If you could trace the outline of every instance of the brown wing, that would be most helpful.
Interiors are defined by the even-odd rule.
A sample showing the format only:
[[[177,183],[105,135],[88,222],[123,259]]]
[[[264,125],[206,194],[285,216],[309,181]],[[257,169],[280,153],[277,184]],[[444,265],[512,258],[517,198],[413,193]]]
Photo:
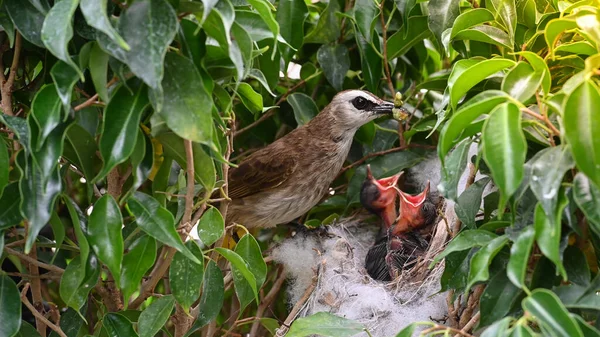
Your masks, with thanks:
[[[293,173],[297,167],[297,160],[287,152],[283,151],[279,152],[275,156],[272,151],[266,152],[256,153],[244,161],[236,168],[231,168],[229,176],[229,188],[228,193],[229,197],[234,199],[241,198],[274,188],[285,182]]]

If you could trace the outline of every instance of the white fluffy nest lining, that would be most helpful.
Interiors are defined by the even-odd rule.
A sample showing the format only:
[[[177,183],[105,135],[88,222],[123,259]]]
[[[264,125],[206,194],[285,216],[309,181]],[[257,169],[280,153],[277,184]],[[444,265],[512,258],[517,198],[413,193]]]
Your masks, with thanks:
[[[377,337],[394,336],[403,328],[411,323],[421,321],[444,320],[447,315],[446,293],[440,293],[440,279],[445,266],[441,262],[432,269],[427,269],[434,257],[445,248],[451,227],[457,219],[454,210],[454,202],[446,200],[442,208],[444,216],[438,217],[427,252],[419,258],[419,262],[411,270],[406,270],[394,281],[388,283],[372,280],[364,269],[364,262],[367,251],[373,244],[379,229],[376,224],[365,224],[359,216],[342,219],[329,227],[330,237],[307,234],[300,234],[286,240],[273,249],[272,256],[276,262],[284,265],[290,281],[288,289],[290,306],[294,306],[312,284],[317,269],[317,282],[314,290],[300,311],[297,317],[302,317],[323,311],[360,322],[367,328],[372,335]],[[423,187],[429,179],[434,192],[440,180],[441,164],[437,157],[431,157],[409,170],[410,179]],[[464,191],[469,174],[467,167],[459,181],[457,188],[458,196]],[[472,144],[469,150],[468,159],[477,153],[477,144]],[[489,185],[484,195],[488,194],[491,190]],[[356,336],[368,336],[365,332]],[[478,173],[476,180],[480,178]]]

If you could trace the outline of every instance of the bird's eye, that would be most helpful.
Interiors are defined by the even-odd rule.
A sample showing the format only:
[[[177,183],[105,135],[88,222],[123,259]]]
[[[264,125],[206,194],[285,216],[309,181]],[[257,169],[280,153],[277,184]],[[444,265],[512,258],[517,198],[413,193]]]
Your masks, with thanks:
[[[364,110],[368,105],[368,100],[363,97],[359,97],[356,97],[352,102],[355,108],[360,110]]]

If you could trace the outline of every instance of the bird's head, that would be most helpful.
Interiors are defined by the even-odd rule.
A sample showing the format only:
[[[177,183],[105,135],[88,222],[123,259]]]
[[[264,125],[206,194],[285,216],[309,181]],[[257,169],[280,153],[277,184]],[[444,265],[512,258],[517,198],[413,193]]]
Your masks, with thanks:
[[[428,224],[429,218],[424,210],[424,206],[426,206],[426,202],[429,195],[430,183],[428,182],[424,190],[420,193],[416,195],[412,195],[399,190],[400,200],[400,213],[393,230],[393,234],[395,235],[414,230],[419,229]]]
[[[396,197],[398,193],[397,190],[396,185],[403,172],[387,178],[383,178],[378,180],[374,178],[370,169],[370,165],[367,165],[367,176],[362,185],[360,195],[360,201],[364,208],[373,213],[381,217],[386,227],[390,227],[396,218]]]
[[[356,129],[372,120],[385,115],[391,115],[395,104],[383,100],[372,94],[366,91],[358,90],[347,90],[339,93],[334,97],[329,106],[332,115],[336,123],[347,129]]]

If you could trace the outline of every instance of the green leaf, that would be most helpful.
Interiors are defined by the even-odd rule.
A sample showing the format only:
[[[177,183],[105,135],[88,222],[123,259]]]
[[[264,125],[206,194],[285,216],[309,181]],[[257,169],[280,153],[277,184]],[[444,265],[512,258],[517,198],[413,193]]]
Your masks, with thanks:
[[[73,36],[72,19],[80,0],[62,0],[55,3],[46,16],[41,31],[41,39],[48,50],[55,56],[62,61],[68,64],[77,71],[82,81],[85,79],[82,72],[71,58],[68,51],[68,44]]]
[[[23,218],[20,209],[21,197],[19,189],[19,182],[13,182],[5,187],[4,191],[0,199],[0,229],[6,229],[18,224]]]
[[[512,103],[504,103],[493,110],[484,125],[482,134],[483,152],[484,159],[491,171],[494,182],[499,188],[501,195],[499,208],[501,213],[507,200],[512,196],[519,186],[523,178],[524,172],[524,163],[527,149],[524,135],[521,126],[521,113],[516,105]]]
[[[71,99],[73,88],[79,79],[79,73],[68,64],[62,61],[57,61],[51,70],[50,74],[56,86],[56,89],[63,106],[66,117],[70,113],[71,107]]]
[[[120,284],[121,265],[123,258],[123,239],[121,231],[123,225],[123,221],[119,207],[117,203],[111,195],[105,194],[94,205],[93,210],[89,218],[87,237],[90,245],[98,257],[99,260],[107,266],[114,278],[116,283]]]
[[[97,147],[94,137],[84,128],[78,124],[74,124],[67,130],[66,137],[65,147],[63,155],[68,160],[74,165],[79,168],[84,175],[85,179],[89,182],[94,178],[95,173],[94,169],[96,160],[98,160],[96,155]]]
[[[249,269],[255,277],[257,289],[260,289],[266,279],[267,271],[267,267],[262,256],[262,252],[258,243],[252,235],[246,233],[237,244],[234,251],[246,261]]]
[[[27,234],[25,249],[25,254],[29,253],[40,231],[49,221],[55,204],[56,198],[62,189],[62,180],[57,166],[49,175],[47,182],[42,181],[43,175],[34,165],[30,164],[26,167],[22,160],[17,159],[17,163],[22,174],[21,180],[19,182],[19,186],[21,198],[20,210],[23,217],[29,220],[29,231]]]
[[[593,55],[597,53],[596,49],[589,43],[585,41],[576,41],[578,42],[568,43],[562,44],[556,47],[555,52],[562,52],[574,54],[587,55]]]
[[[108,102],[109,100],[108,91],[106,86],[107,84],[107,75],[108,67],[109,55],[103,51],[97,43],[94,43],[90,49],[89,58],[89,67],[91,76],[96,92],[103,102]]]
[[[491,0],[491,3],[495,9],[497,13],[500,20],[499,21],[505,28],[509,35],[511,43],[511,47],[514,43],[514,39],[517,25],[517,13],[516,8],[515,1],[509,0]]]
[[[417,324],[415,323],[411,323],[402,329],[395,337],[409,337],[413,336],[415,330],[417,326]]]
[[[531,178],[529,183],[531,189],[540,202],[547,216],[550,217],[554,216],[562,180],[564,174],[574,166],[574,163],[569,150],[567,146],[561,145],[544,149],[536,154],[527,164],[531,168],[530,174]]]
[[[532,315],[554,336],[561,337],[572,337],[583,336],[581,329],[573,318],[569,315],[567,310],[555,294],[546,289],[535,289],[532,294],[522,301],[523,309],[528,311]]]
[[[257,11],[263,20],[267,25],[273,34],[274,41],[275,39],[276,41],[279,34],[279,25],[273,14],[271,10],[275,9],[271,3],[265,0],[247,0],[250,5]]]
[[[479,180],[467,188],[459,197],[455,206],[455,211],[457,216],[464,225],[469,228],[475,228],[475,218],[480,208],[484,189],[487,185],[490,179],[486,177]]]
[[[481,335],[481,337],[497,337],[506,336],[507,331],[511,322],[514,319],[511,317],[506,317],[502,319],[497,321],[488,327]]]
[[[506,48],[512,50],[512,45],[510,41],[509,37],[505,32],[498,28],[492,26],[486,25],[478,25],[461,31],[456,34],[452,39],[452,41],[459,40],[466,40],[477,41],[495,45],[502,48]]]
[[[577,28],[577,24],[575,20],[571,17],[566,17],[564,18],[559,18],[550,20],[546,25],[544,32],[545,34],[545,39],[548,46],[551,58],[554,59],[554,50],[560,36],[563,31],[570,30]]]
[[[246,261],[235,252],[225,248],[218,247],[214,249],[229,261],[232,269],[235,291],[241,306],[240,312],[254,299],[258,300],[258,290],[256,286],[256,279],[250,270]],[[246,285],[249,285],[252,291],[249,295],[246,291],[247,290]]]
[[[456,0],[431,0],[427,6],[429,13],[428,25],[440,44],[442,41],[442,34],[446,29],[451,28],[460,13],[459,4],[460,1]]]
[[[122,48],[126,50],[130,50],[129,46],[125,41],[112,26],[107,14],[107,0],[81,0],[80,7],[87,24],[105,34]]]
[[[99,147],[104,163],[103,167],[100,173],[94,178],[94,182],[101,180],[118,164],[124,162],[133,152],[142,113],[148,105],[147,91],[147,87],[137,80],[133,79],[127,82],[131,92],[124,84],[118,87],[104,111]]]
[[[585,256],[584,252],[575,246],[568,246],[565,250],[563,255],[564,263],[568,278],[570,283],[586,287],[590,286],[591,275],[589,266]]]
[[[40,47],[45,48],[41,38],[41,32],[47,10],[43,11],[35,6],[30,1],[16,0],[6,0],[4,3],[11,19],[20,34],[28,41]]]
[[[181,253],[177,252],[173,259],[169,269],[169,282],[172,293],[177,301],[184,309],[187,312],[193,303],[197,300],[200,295],[200,289],[203,279],[204,266],[203,265],[203,256],[202,252],[196,243],[189,240],[186,244],[187,248],[196,256],[201,263],[199,264],[195,263]]]
[[[436,256],[430,266],[431,267],[436,264],[449,254],[454,252],[466,250],[475,247],[479,247],[487,245],[491,241],[498,237],[497,235],[491,232],[477,229],[478,230],[467,230],[460,233],[454,238],[448,244],[445,250]]]
[[[207,90],[197,69],[191,60],[175,53],[168,53],[165,59],[165,75],[162,81],[162,87],[164,91],[164,101],[162,106],[159,110],[154,98],[152,102],[154,106],[171,130],[181,137],[196,142],[208,144],[212,143],[212,117],[211,113],[213,106],[210,94]]]
[[[457,200],[457,188],[460,178],[466,167],[468,154],[472,141],[470,140],[463,141],[449,154],[442,171],[443,176],[438,188],[440,192],[445,197],[452,200]]]
[[[388,59],[393,59],[403,55],[418,43],[429,37],[432,33],[428,25],[428,16],[413,16],[408,19],[408,24],[403,25],[402,29],[398,31],[388,38],[387,42],[388,54]]]
[[[493,259],[506,244],[508,241],[508,237],[505,235],[495,238],[490,241],[478,251],[473,256],[471,260],[470,271],[469,270],[468,282],[466,290],[468,291],[475,283],[488,280],[489,276],[489,266]]]
[[[269,86],[269,84],[264,74],[261,70],[254,68],[248,72],[248,77],[250,77],[256,79],[265,89],[272,96],[276,96],[271,90]]]
[[[332,337],[346,337],[353,336],[364,331],[364,327],[361,323],[331,314],[327,312],[318,312],[309,316],[296,319],[291,326],[286,336],[291,337],[302,337],[310,335],[318,335]]]
[[[375,49],[374,45],[370,43],[359,34],[356,34],[356,39],[361,58],[361,70],[368,89],[373,92],[377,92],[377,88],[381,79],[383,66],[379,51]]]
[[[480,309],[481,317],[479,326],[486,326],[491,324],[507,315],[522,293],[522,290],[511,283],[504,272],[500,271],[495,276],[491,278],[488,284],[485,288],[480,299]]]
[[[600,189],[590,182],[586,175],[580,172],[576,174],[573,183],[574,184],[573,191],[573,195],[578,207],[582,210],[590,224],[593,231],[598,235],[600,235],[600,209],[596,206],[600,204]],[[2,216],[0,211],[0,224]],[[0,200],[0,206],[2,203],[0,198]]]
[[[79,246],[80,254],[80,258],[79,260],[81,265],[86,265],[90,251],[90,247],[84,232],[87,232],[87,219],[85,215],[74,201],[69,197],[63,194],[63,202],[67,207],[67,208]],[[78,268],[79,282],[80,284],[85,277],[85,268]],[[69,291],[75,291],[73,290],[69,289]]]
[[[8,14],[8,12],[5,6],[0,6],[0,26],[6,33],[9,39],[9,46],[11,49],[14,47],[15,33],[15,27]]]
[[[164,68],[163,63],[168,47],[175,36],[177,29],[177,18],[175,12],[166,0],[142,0],[131,4],[119,19],[119,31],[130,48],[129,52],[123,49],[102,33],[98,33],[98,40],[102,49],[129,66],[130,70],[151,88],[160,91]]]
[[[37,92],[32,102],[31,117],[34,119],[38,126],[39,133],[32,135],[32,139],[38,139],[33,145],[33,150],[39,150],[49,135],[58,127],[61,122],[61,101],[58,95],[57,90],[55,85],[51,84],[45,86]]]
[[[195,263],[203,264],[198,258],[186,248],[176,230],[173,215],[166,209],[161,206],[153,197],[141,192],[135,192],[134,196],[128,200],[127,205],[131,214],[135,216],[137,225],[147,233],[159,241],[176,249]]]
[[[0,198],[3,194],[3,190],[7,185],[9,181],[9,155],[7,145],[3,138],[0,136]]]
[[[175,303],[175,298],[171,295],[166,295],[155,300],[140,314],[138,322],[139,337],[153,337],[158,333],[168,320],[170,316]]]
[[[7,275],[0,275],[0,321],[4,322],[0,326],[0,335],[5,336],[13,336],[19,331],[21,324],[21,303],[19,290],[13,280]]]
[[[547,217],[540,202],[538,203],[535,210],[534,222],[535,226],[535,237],[539,247],[543,254],[554,263],[557,267],[564,280],[566,280],[567,275],[562,262],[562,258],[560,250],[561,230],[561,223],[552,217]],[[557,216],[558,220],[562,214],[562,209],[561,209]]]
[[[322,45],[317,52],[317,59],[328,81],[337,91],[341,91],[343,87],[343,84],[346,74],[350,67],[350,58],[348,48],[342,44],[337,44],[333,45]]]
[[[134,241],[129,247],[129,252],[124,256],[121,270],[120,287],[122,289],[125,306],[128,303],[131,296],[139,287],[140,281],[145,274],[153,265],[156,258],[156,252],[157,248],[155,239],[147,235],[143,235]]]
[[[450,38],[454,38],[458,33],[466,29],[494,20],[494,15],[488,9],[484,8],[476,8],[460,14],[453,23]]]
[[[455,112],[442,129],[440,133],[440,137],[438,145],[438,154],[443,163],[448,152],[456,143],[464,138],[461,135],[467,127],[473,123],[479,116],[489,113],[495,107],[509,99],[507,94],[498,90],[488,90],[477,95],[464,104],[459,110]]]
[[[354,19],[356,23],[358,30],[366,41],[370,43],[372,42],[372,36],[375,19],[379,15],[379,10],[377,6],[374,1],[370,0],[356,0],[353,10]]]
[[[311,97],[303,93],[293,93],[287,97],[287,102],[291,105],[294,112],[295,119],[299,126],[303,125],[307,123],[320,112],[319,111],[317,106]]]
[[[524,57],[530,64],[536,72],[539,71],[543,72],[542,86],[544,93],[548,94],[550,92],[551,82],[551,77],[550,72],[548,66],[544,60],[537,54],[530,51],[522,51],[514,54]]]
[[[487,77],[494,74],[499,71],[514,65],[514,61],[508,59],[498,58],[493,59],[481,60],[473,60],[477,63],[468,66],[464,71],[458,73],[455,82],[451,84],[449,79],[450,104],[455,110],[459,100],[475,85]],[[452,73],[456,73],[454,67]],[[450,78],[454,77],[451,73]]]
[[[216,174],[214,163],[212,159],[203,149],[201,145],[197,143],[193,143],[192,146],[194,158],[194,178],[203,185],[206,191],[211,191],[215,184]],[[187,162],[183,140],[173,133],[165,133],[157,136],[157,138],[163,146],[165,153],[176,160],[179,165],[185,169]]]
[[[520,288],[525,288],[525,278],[530,255],[534,240],[535,230],[534,226],[527,226],[519,235],[519,236],[512,246],[510,258],[506,269],[508,278],[514,285]]]
[[[154,163],[154,150],[153,143],[143,131],[139,131],[134,152],[131,157],[133,176],[134,178],[128,194],[138,189],[142,184],[150,175],[152,171]]]
[[[85,266],[82,266],[80,259],[76,258],[70,262],[62,276],[59,285],[60,298],[64,301],[64,303],[78,312],[83,306],[87,300],[87,295],[90,289],[87,292],[82,290],[80,286],[82,282],[81,274],[85,276]]]
[[[222,273],[220,269],[214,261],[209,260],[204,275],[204,279],[202,287],[202,295],[198,304],[199,312],[198,316],[188,334],[201,328],[215,319],[223,306],[224,296],[224,282]]]
[[[198,223],[197,230],[198,236],[204,245],[208,247],[214,243],[223,236],[225,230],[224,221],[223,217],[218,209],[214,207],[210,207],[210,208],[206,210],[200,219]]]
[[[255,92],[253,88],[247,83],[243,82],[238,87],[237,91],[242,102],[246,108],[250,111],[255,114],[261,113],[263,110],[263,98],[259,93]]]
[[[340,32],[340,24],[336,12],[341,11],[340,5],[338,1],[330,1],[325,9],[321,12],[316,26],[305,36],[304,43],[314,43],[325,44],[333,42],[338,39]]]
[[[308,15],[308,9],[305,2],[302,0],[281,0],[277,8],[276,18],[280,28],[280,34],[293,49],[298,49],[302,46],[304,38],[304,23]]]
[[[21,324],[20,328],[18,332],[15,336],[16,337],[41,337],[39,333],[37,332],[36,328],[32,326],[32,325],[25,321],[22,321]],[[52,334],[49,336],[54,337]],[[62,322],[62,318],[61,316],[61,320]]]
[[[594,136],[596,131],[600,126],[600,117],[597,112],[597,107],[600,106],[600,93],[597,88],[591,80],[585,81],[574,90],[567,99],[564,108],[564,115],[563,119],[565,136],[570,145],[573,156],[578,169],[584,173],[598,187],[600,187],[600,138]]]
[[[533,96],[538,89],[542,82],[544,74],[542,71],[536,71],[528,64],[524,62],[518,62],[513,69],[510,70],[502,82],[502,90],[508,93],[512,97],[519,101],[524,102]]]
[[[529,326],[525,325],[516,325],[513,329],[511,333],[508,337],[533,337],[537,336]]]
[[[137,337],[138,335],[133,328],[133,324],[124,316],[118,313],[107,313],[103,319],[103,326],[105,330],[109,337]]]
[[[52,231],[54,235],[55,247],[57,253],[61,246],[64,241],[65,235],[65,227],[62,221],[58,215],[57,212],[53,212],[49,221],[52,228]],[[52,263],[58,254],[55,254],[50,262]]]

